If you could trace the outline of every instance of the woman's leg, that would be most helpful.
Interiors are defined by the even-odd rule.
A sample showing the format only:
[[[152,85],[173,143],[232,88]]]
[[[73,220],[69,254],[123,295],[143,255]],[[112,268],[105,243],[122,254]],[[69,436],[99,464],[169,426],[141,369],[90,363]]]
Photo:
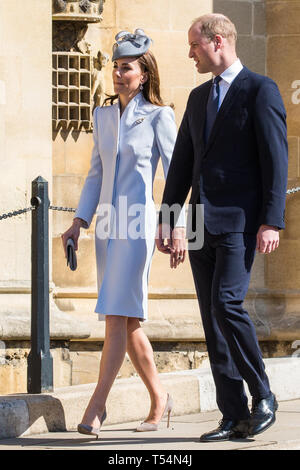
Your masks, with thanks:
[[[107,315],[106,318],[105,339],[100,364],[100,370],[98,382],[94,392],[90,400],[82,419],[82,423],[98,428],[100,425],[100,420],[103,414],[107,397],[124,359],[126,351],[127,335],[127,323],[128,317],[120,316]]]
[[[153,351],[152,347],[147,337],[141,327],[138,318],[128,318],[127,327],[127,352],[136,370],[143,381],[149,392],[151,401],[151,408],[148,416],[145,421],[152,423],[158,423],[163,414],[167,399],[167,393],[162,386],[154,360]]]

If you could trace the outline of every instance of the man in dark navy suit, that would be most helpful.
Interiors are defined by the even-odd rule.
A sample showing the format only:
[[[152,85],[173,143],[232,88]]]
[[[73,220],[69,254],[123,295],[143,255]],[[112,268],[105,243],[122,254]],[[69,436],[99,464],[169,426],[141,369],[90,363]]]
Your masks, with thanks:
[[[202,248],[189,250],[189,256],[201,312],[211,367],[216,387],[217,403],[222,415],[218,428],[202,435],[200,440],[204,442],[224,440],[258,434],[269,428],[275,422],[275,413],[278,406],[275,395],[271,392],[254,326],[243,304],[249,285],[251,269],[256,251],[268,254],[279,246],[279,230],[284,228],[284,217],[288,159],[285,109],[277,85],[269,78],[252,72],[242,65],[236,54],[236,30],[232,22],[224,15],[210,14],[196,19],[189,30],[189,57],[193,59],[199,73],[213,73],[213,78],[191,91],[179,131],[166,183],[162,203],[171,206],[178,203],[182,207],[192,186],[190,204],[195,208],[197,204],[204,204],[204,239]],[[174,226],[177,220],[173,220],[171,238],[167,246],[160,222],[156,244],[160,251],[171,254],[171,266],[176,267],[185,258],[184,230]],[[252,408],[250,413],[244,388],[243,380],[247,383],[252,399]]]

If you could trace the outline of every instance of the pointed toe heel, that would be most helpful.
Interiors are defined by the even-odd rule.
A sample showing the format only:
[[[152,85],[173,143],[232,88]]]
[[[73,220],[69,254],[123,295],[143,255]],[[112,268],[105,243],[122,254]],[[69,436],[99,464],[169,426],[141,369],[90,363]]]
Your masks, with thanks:
[[[77,427],[77,431],[82,434],[94,436],[96,436],[96,438],[97,440],[100,434],[100,428],[95,428],[91,426],[80,423]]]
[[[140,424],[136,429],[137,432],[142,432],[157,431],[159,426],[159,424],[163,418],[167,415],[168,419],[167,420],[167,428],[169,428],[170,424],[170,418],[173,407],[173,400],[172,398],[168,393],[166,405],[162,416],[158,423],[149,423],[145,421]]]
[[[100,434],[101,427],[103,423],[107,417],[106,409],[105,409],[100,421],[100,427],[98,428],[93,427],[82,423],[78,424],[77,429],[78,432],[82,434],[94,436],[96,437],[96,441],[99,438]]]
[[[153,423],[142,422],[136,429],[137,432],[141,432],[156,431],[158,430],[158,425]]]

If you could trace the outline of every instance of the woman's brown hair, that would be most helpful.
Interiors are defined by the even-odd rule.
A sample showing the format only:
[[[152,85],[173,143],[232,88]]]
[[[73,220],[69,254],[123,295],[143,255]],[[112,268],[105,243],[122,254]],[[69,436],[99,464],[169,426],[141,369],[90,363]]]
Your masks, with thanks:
[[[149,50],[144,54],[137,58],[139,64],[141,68],[142,72],[147,72],[148,76],[147,81],[143,85],[142,93],[145,99],[151,103],[160,106],[164,106],[163,100],[160,95],[160,81],[157,63],[155,58],[152,52]],[[107,104],[112,104],[118,97],[118,95],[114,95],[112,96],[108,96],[104,101],[103,106]]]

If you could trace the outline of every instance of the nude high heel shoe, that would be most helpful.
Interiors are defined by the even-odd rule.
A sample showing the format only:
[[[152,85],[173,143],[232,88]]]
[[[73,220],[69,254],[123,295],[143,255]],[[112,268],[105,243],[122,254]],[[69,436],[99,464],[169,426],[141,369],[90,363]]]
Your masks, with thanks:
[[[173,400],[172,398],[168,393],[166,405],[162,416],[160,420],[159,420],[157,424],[153,423],[142,422],[136,429],[137,432],[141,432],[156,431],[158,430],[159,424],[163,418],[167,415],[168,415],[167,426],[167,428],[169,428],[170,422],[170,415],[173,408]]]
[[[97,436],[96,437],[97,440],[100,434],[100,430],[103,423],[107,416],[106,409],[106,407],[101,418],[100,422],[100,426],[101,427],[97,428],[87,425],[80,423],[77,427],[77,431],[82,434]]]

